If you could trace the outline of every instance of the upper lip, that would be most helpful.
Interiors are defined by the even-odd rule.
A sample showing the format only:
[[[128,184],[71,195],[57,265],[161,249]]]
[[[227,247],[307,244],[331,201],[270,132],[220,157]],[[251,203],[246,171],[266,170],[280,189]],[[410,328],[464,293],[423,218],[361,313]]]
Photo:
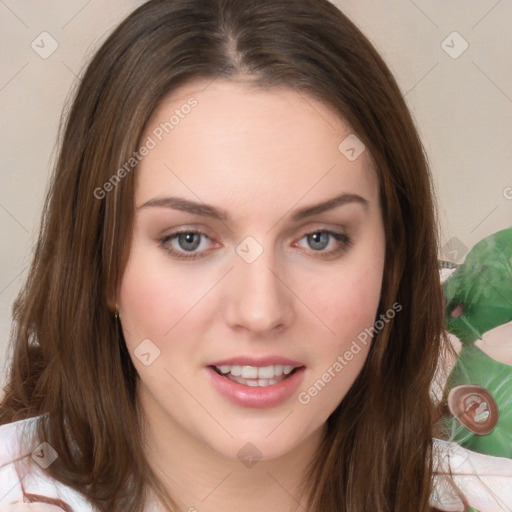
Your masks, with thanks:
[[[273,355],[263,357],[247,356],[239,356],[213,362],[208,365],[211,366],[255,366],[262,367],[276,365],[299,367],[304,366],[302,363],[285,357]]]

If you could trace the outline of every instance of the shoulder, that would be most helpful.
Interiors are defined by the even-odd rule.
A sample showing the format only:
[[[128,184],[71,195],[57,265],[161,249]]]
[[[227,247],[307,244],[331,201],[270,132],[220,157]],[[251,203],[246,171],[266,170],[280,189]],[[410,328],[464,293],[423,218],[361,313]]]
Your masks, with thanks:
[[[36,497],[50,498],[61,501],[69,505],[69,511],[92,512],[96,510],[81,494],[48,476],[44,471],[58,456],[57,452],[47,443],[39,441],[36,437],[35,428],[44,415],[18,421],[0,426],[0,509],[3,510],[3,506],[14,503],[24,501],[24,495],[33,495],[31,500],[43,501]],[[19,461],[19,465],[14,463]]]

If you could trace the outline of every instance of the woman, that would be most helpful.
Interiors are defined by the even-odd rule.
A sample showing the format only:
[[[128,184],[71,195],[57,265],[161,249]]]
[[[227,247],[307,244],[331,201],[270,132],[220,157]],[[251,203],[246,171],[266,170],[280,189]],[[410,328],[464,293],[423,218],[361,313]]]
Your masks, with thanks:
[[[22,439],[4,464],[16,489],[3,501],[17,511],[26,501],[72,510],[225,510],[239,505],[250,511],[263,510],[431,510],[434,423],[438,416],[429,391],[443,346],[443,301],[438,277],[436,227],[430,178],[418,134],[394,78],[371,44],[341,12],[324,0],[151,0],[131,14],[102,45],[88,66],[69,113],[30,274],[14,308],[13,360],[0,413],[0,422]],[[51,498],[30,479],[36,474],[59,492]]]

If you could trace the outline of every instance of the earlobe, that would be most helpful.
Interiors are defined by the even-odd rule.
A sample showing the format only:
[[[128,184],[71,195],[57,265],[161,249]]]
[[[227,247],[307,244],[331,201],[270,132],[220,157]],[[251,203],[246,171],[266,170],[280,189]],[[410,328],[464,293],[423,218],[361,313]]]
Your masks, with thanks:
[[[119,316],[119,310],[117,300],[117,295],[116,293],[113,297],[110,293],[107,299],[107,306],[109,310],[114,316],[117,319]]]

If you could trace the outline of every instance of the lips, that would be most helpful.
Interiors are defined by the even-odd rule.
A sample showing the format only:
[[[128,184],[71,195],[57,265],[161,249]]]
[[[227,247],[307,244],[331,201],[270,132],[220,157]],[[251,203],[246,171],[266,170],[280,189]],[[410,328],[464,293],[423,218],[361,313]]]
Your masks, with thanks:
[[[273,407],[290,398],[304,378],[305,367],[301,362],[277,355],[270,355],[261,357],[249,356],[239,356],[213,362],[206,366],[207,373],[217,391],[231,402],[239,406],[259,408]]]
[[[260,408],[267,408],[276,406],[290,399],[304,380],[305,367],[303,366],[296,368],[288,375],[283,374],[273,379],[244,379],[240,377],[234,377],[229,374],[223,375],[219,373],[215,366],[208,366],[205,369],[210,381],[218,392],[233,404],[241,407]]]

